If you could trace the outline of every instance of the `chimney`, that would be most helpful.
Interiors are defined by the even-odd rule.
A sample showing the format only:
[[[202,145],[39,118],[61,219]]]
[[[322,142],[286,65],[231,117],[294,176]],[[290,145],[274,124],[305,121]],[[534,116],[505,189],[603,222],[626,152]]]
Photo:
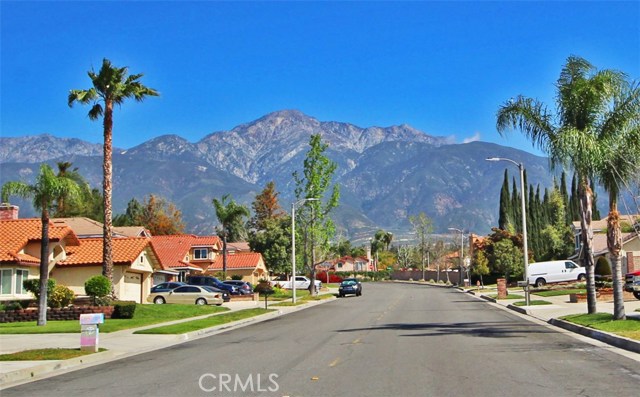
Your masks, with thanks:
[[[19,207],[8,203],[3,203],[1,204],[0,205],[0,220],[9,220],[18,219]]]

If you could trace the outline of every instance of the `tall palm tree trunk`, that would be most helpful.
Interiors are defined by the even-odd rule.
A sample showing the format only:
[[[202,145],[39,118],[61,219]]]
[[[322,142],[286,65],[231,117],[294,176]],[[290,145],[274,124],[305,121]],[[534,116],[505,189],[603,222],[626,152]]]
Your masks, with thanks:
[[[579,191],[581,220],[581,238],[582,248],[583,266],[585,267],[587,280],[587,305],[588,313],[592,314],[596,313],[596,301],[595,278],[595,267],[593,253],[593,232],[591,224],[592,214],[593,194],[585,177],[580,177]]]
[[[43,207],[41,217],[42,227],[40,261],[40,275],[39,286],[40,292],[38,306],[38,315],[37,326],[46,326],[47,320],[48,271],[48,267],[49,225],[49,215],[46,207]]]
[[[226,280],[227,262],[227,234],[228,233],[224,232],[223,237],[223,267],[222,272],[223,276],[222,277],[222,281]]]
[[[104,217],[103,236],[103,275],[111,281],[111,296],[115,298],[115,290],[113,280],[112,234],[112,151],[113,101],[105,101],[104,123],[103,168]]]
[[[610,211],[607,220],[607,244],[612,268],[613,282],[614,308],[613,320],[623,320],[626,318],[624,306],[623,281],[622,278],[621,262],[622,236],[620,224],[620,215],[617,209],[617,195],[610,193]]]

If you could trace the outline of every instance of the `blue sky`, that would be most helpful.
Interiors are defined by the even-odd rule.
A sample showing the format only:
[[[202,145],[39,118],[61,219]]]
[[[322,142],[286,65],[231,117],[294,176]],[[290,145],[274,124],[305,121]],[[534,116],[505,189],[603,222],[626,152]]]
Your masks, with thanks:
[[[174,133],[194,142],[215,131],[227,130],[276,110],[297,109],[320,120],[349,122],[362,127],[408,124],[431,135],[452,136],[460,143],[470,140],[493,142],[540,154],[517,132],[501,138],[495,130],[495,113],[500,104],[519,93],[554,104],[554,84],[567,57],[572,54],[586,58],[597,67],[623,70],[633,79],[640,79],[640,2],[527,2],[515,1],[493,2],[159,2],[145,1],[51,2],[7,1],[0,1],[1,34],[0,79],[0,135],[10,137],[48,133],[61,137],[75,137],[98,143],[102,141],[102,123],[87,119],[88,106],[67,107],[68,89],[87,89],[91,84],[86,71],[99,68],[104,56],[118,66],[128,66],[131,73],[144,73],[143,83],[160,91],[161,96],[140,103],[126,102],[114,115],[114,146],[128,149],[156,136]]]

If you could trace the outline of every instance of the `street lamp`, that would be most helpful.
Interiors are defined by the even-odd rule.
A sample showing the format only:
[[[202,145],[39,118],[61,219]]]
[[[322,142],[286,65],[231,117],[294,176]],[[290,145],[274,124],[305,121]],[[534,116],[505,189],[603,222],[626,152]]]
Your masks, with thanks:
[[[507,161],[517,166],[520,172],[521,198],[522,225],[523,233],[524,276],[525,287],[525,301],[526,307],[530,305],[529,281],[528,278],[528,250],[527,235],[525,191],[524,180],[524,164],[507,158],[492,157],[485,160],[490,161]]]
[[[464,236],[464,232],[460,229],[459,229],[451,227],[447,230],[454,231],[460,233],[461,239],[460,253],[459,268],[459,282],[462,283],[463,271],[463,264],[462,266],[463,260],[463,245],[464,241],[463,240]]]
[[[291,228],[292,232],[292,278],[291,282],[292,288],[292,300],[293,304],[296,304],[296,287],[295,283],[296,279],[296,265],[295,242],[295,208],[300,204],[306,203],[308,201],[318,201],[318,198],[306,198],[292,203],[292,212],[291,210],[292,226]]]

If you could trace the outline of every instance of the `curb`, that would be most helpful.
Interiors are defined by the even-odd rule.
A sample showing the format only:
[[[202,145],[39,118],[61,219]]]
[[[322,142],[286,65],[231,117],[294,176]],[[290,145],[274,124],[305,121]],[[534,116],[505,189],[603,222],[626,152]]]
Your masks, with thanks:
[[[110,361],[118,358],[118,354],[108,351],[96,353],[90,355],[63,360],[49,361],[34,367],[20,369],[2,374],[0,374],[0,390],[9,386],[15,386],[17,382],[22,382],[29,379],[40,379],[39,376],[45,375],[54,371],[63,371],[77,367],[87,365],[92,365],[97,364],[103,361]]]
[[[640,353],[640,342],[635,340],[615,335],[601,331],[575,324],[564,320],[552,318],[547,322],[550,324],[564,329],[590,338],[595,339],[613,346],[636,353]]]
[[[564,320],[552,318],[546,322],[549,324],[583,336],[591,338],[618,348],[636,353],[640,353],[640,341],[638,341],[613,334],[579,325]],[[471,294],[477,297],[490,302],[495,303],[500,307],[503,307],[508,309],[530,317],[537,318],[530,313],[531,312],[523,308],[511,304],[503,305],[497,303],[496,299],[483,295],[476,295],[475,292],[469,291],[467,293]]]
[[[293,313],[311,307],[336,300],[335,296],[332,298],[308,302],[285,311],[280,308],[273,312],[261,315],[187,333],[175,335],[175,341],[161,344],[153,347],[133,352],[121,352],[107,351],[65,360],[58,360],[46,362],[39,365],[0,374],[0,390],[15,386],[32,381],[38,380],[61,373],[77,370],[87,367],[142,354],[157,350],[173,345],[179,344],[228,331]],[[154,326],[161,326],[160,323]]]

